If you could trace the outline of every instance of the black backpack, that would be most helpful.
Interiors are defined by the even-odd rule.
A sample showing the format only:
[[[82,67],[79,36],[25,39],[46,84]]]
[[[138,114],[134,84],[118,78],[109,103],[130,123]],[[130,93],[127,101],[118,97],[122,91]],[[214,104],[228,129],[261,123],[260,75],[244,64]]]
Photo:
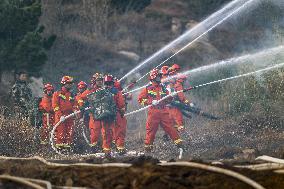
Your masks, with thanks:
[[[95,120],[101,120],[111,122],[115,120],[116,116],[116,105],[115,101],[113,97],[113,94],[110,89],[106,88],[104,88],[88,95],[88,101],[90,105],[92,114],[93,114]]]

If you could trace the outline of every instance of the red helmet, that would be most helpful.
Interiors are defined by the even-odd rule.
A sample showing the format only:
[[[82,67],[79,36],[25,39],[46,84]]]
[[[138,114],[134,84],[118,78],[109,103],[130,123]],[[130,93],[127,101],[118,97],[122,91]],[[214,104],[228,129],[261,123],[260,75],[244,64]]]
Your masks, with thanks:
[[[168,70],[169,75],[173,75],[174,74],[178,71],[180,70],[180,66],[177,64],[175,64],[171,66]]]
[[[172,65],[171,69],[177,71],[181,69],[179,65],[177,64],[173,64],[175,65]]]
[[[63,76],[62,81],[61,79],[61,84],[64,84],[62,85],[73,83],[73,77],[69,76]]]
[[[83,89],[87,88],[87,83],[83,82],[85,81],[80,81],[77,85],[78,90],[79,89]]]
[[[154,80],[156,77],[161,76],[161,72],[157,69],[156,68],[154,69],[150,72],[150,77],[149,78],[150,80]]]
[[[43,89],[44,91],[45,92],[50,91],[54,91],[54,88],[52,84],[48,83],[46,84],[45,84]]]
[[[168,73],[169,66],[163,66],[161,69],[161,71],[163,75],[167,75]]]
[[[104,80],[104,82],[114,82],[114,77],[111,75],[105,75]]]

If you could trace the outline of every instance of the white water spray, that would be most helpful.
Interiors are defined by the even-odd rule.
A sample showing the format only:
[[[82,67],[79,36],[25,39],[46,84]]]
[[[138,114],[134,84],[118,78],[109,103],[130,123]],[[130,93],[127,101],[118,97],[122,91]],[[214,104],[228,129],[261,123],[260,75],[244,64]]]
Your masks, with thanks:
[[[256,2],[257,1],[255,0],[234,0],[221,9],[210,16],[202,22],[173,41],[155,53],[147,59],[142,62],[119,80],[120,81],[126,78],[133,73],[139,69],[143,66],[147,64],[152,60],[162,55],[167,51],[173,51],[178,48],[179,50],[172,55],[157,66],[156,68],[160,66],[169,60],[182,51],[190,46],[195,42],[207,34],[216,27],[225,21],[229,18],[239,13],[245,8],[249,8],[252,4],[252,2]],[[144,75],[138,80],[138,81],[145,77],[148,73]],[[179,48],[180,46],[183,48]]]
[[[253,75],[264,72],[270,71],[270,70],[279,68],[284,66],[284,63],[282,63],[262,69],[252,72],[231,77],[218,80],[202,84],[194,86],[193,89],[195,89],[206,86],[218,83],[225,82],[225,81],[237,79],[242,77],[246,77],[252,75]],[[140,109],[130,112],[124,115],[127,116],[146,110],[154,105],[149,105]],[[172,97],[178,94],[179,93],[184,92],[184,90],[180,90],[182,91],[178,91],[164,97],[158,101],[158,103],[170,97]]]
[[[268,64],[265,62],[276,62],[270,60],[275,58],[279,54],[284,53],[284,46],[279,46],[273,48],[267,49],[257,52],[253,54],[248,54],[241,56],[232,58],[215,63],[203,66],[181,73],[181,74],[186,76],[195,73],[202,72],[223,67],[224,66],[229,66],[237,64],[241,64],[243,61],[249,61],[247,62],[245,63],[253,64],[258,58],[260,63],[263,64]],[[142,89],[146,87],[149,84],[146,84],[146,85],[136,88],[130,91],[124,94],[133,93]],[[179,75],[175,75],[166,79],[167,80],[169,80],[178,76]],[[254,60],[251,62],[248,60]]]

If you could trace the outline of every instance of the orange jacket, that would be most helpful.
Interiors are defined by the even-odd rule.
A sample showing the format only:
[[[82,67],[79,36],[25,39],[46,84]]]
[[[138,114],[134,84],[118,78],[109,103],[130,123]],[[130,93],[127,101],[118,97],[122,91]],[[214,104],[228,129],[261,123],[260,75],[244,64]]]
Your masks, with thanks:
[[[181,74],[177,74],[175,78],[171,79],[169,86],[170,86],[171,90],[176,92],[179,91],[183,90],[184,89],[184,85],[183,87],[185,80],[186,82],[186,76]],[[186,97],[184,93],[185,92],[181,92],[176,95],[176,96],[179,101],[184,103],[188,103],[189,102]]]
[[[169,93],[164,85],[160,84],[153,83],[149,85],[141,91],[138,97],[138,102],[142,105],[151,105],[153,100],[159,100],[168,95]],[[163,106],[169,103],[172,99],[170,96],[169,98],[159,103],[159,106]]]
[[[39,110],[46,113],[53,113],[52,102],[52,96],[50,96],[44,95],[39,104]]]
[[[53,95],[52,102],[52,106],[55,112],[59,111],[64,114],[68,113],[72,113],[73,111],[78,109],[78,105],[76,101],[72,96],[71,92],[66,89],[67,88],[61,87],[63,88],[59,91],[56,91]]]
[[[88,95],[96,91],[98,88],[94,87],[95,88],[88,89],[83,92],[78,98],[77,100],[79,107],[83,107],[85,105],[85,101],[86,101]]]

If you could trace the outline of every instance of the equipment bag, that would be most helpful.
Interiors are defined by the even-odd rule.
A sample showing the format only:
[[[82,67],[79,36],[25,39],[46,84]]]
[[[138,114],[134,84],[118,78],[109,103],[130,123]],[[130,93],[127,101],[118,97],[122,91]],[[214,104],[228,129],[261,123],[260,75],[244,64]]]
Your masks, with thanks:
[[[115,120],[116,116],[116,104],[113,95],[113,93],[111,93],[110,89],[101,89],[103,90],[99,90],[89,95],[88,96],[88,100],[90,104],[91,110],[91,111],[93,114],[95,120],[99,120],[108,121],[110,122]]]

